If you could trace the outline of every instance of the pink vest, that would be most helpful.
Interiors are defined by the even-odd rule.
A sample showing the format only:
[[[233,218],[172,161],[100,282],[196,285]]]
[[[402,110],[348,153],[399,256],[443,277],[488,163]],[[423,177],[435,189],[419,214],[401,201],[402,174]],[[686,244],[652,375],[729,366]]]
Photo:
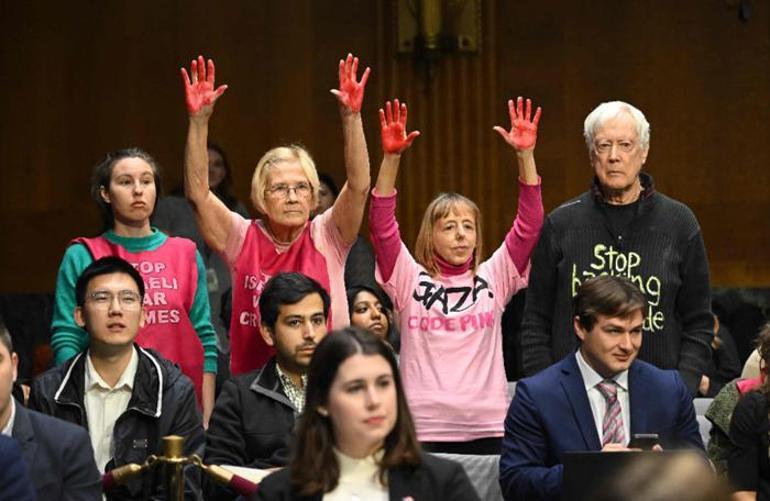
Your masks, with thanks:
[[[281,272],[299,272],[316,280],[326,291],[330,293],[330,280],[325,256],[317,249],[311,237],[311,224],[307,224],[298,239],[284,252],[278,252],[274,243],[254,221],[247,228],[243,244],[232,271],[232,312],[230,326],[231,360],[231,372],[233,376],[254,370],[264,365],[274,353],[274,349],[266,344],[259,332],[260,320],[258,301],[266,282],[273,276]],[[331,330],[331,314],[326,322]]]
[[[80,243],[86,246],[95,260],[107,256],[117,256],[132,264],[143,277],[145,288],[144,306],[145,314],[145,326],[137,333],[136,342],[142,347],[155,349],[166,358],[180,366],[181,371],[191,379],[194,384],[199,406],[201,402],[204,353],[202,344],[190,320],[188,313],[192,307],[198,279],[196,248],[193,242],[185,238],[169,237],[158,249],[133,253],[99,235],[94,238],[76,238],[69,244]]]

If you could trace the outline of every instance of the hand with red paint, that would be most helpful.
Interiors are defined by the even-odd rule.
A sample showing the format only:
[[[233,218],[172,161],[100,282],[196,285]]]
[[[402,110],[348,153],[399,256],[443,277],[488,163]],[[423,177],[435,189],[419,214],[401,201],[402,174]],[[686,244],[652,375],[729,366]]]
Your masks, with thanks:
[[[532,103],[530,99],[526,99],[526,109],[524,109],[523,97],[519,96],[515,105],[513,100],[508,100],[508,105],[511,124],[510,132],[500,126],[495,126],[494,130],[498,132],[508,144],[514,147],[517,152],[530,151],[534,149],[536,144],[538,123],[541,115],[541,108],[538,107],[532,119]]]
[[[339,89],[332,89],[331,92],[337,97],[342,109],[353,114],[360,113],[363,99],[365,86],[371,70],[368,66],[362,76],[360,81],[356,81],[359,59],[349,53],[346,59],[339,62]]]
[[[379,112],[381,128],[381,137],[383,150],[385,154],[399,155],[404,151],[410,147],[415,138],[420,135],[420,131],[413,131],[406,134],[407,106],[404,102],[400,104],[398,99],[394,99],[393,104],[389,101],[385,103],[385,111],[381,108]]]
[[[185,91],[185,101],[190,116],[208,118],[213,112],[215,102],[227,89],[228,85],[222,85],[215,89],[215,66],[213,60],[209,59],[206,62],[202,56],[198,56],[197,60],[192,60],[190,68],[190,76],[185,68],[181,68],[181,74]]]

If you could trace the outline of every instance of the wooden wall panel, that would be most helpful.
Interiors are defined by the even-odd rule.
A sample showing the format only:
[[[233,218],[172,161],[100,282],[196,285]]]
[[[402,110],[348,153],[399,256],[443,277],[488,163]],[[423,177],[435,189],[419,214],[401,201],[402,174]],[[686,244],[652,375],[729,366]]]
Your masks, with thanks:
[[[90,168],[107,150],[141,144],[165,165],[166,189],[179,183],[186,123],[177,68],[199,52],[217,59],[219,80],[230,85],[213,118],[211,134],[232,157],[237,195],[246,201],[253,166],[264,151],[279,143],[300,141],[308,146],[321,169],[343,179],[341,136],[335,100],[327,91],[336,85],[336,61],[350,50],[374,68],[363,110],[374,178],[381,158],[376,110],[388,98],[397,96],[410,103],[410,126],[424,133],[404,157],[400,185],[399,219],[406,241],[413,243],[424,207],[438,191],[456,190],[478,201],[484,215],[487,252],[500,243],[516,208],[516,168],[511,150],[490,128],[507,122],[505,100],[522,93],[544,107],[537,156],[547,210],[585,190],[591,175],[581,134],[583,117],[600,101],[620,98],[636,103],[652,122],[652,144],[648,166],[661,190],[691,206],[702,223],[716,286],[770,284],[770,184],[768,140],[770,116],[770,6],[754,1],[751,21],[740,22],[732,2],[692,0],[662,2],[483,0],[483,35],[480,55],[444,57],[430,81],[408,56],[395,54],[396,0],[298,0],[270,1],[230,0],[215,5],[201,0],[115,0],[108,2],[0,2],[0,228],[4,237],[0,250],[0,292],[51,292],[59,260],[69,238],[98,233],[98,215],[87,195]]]

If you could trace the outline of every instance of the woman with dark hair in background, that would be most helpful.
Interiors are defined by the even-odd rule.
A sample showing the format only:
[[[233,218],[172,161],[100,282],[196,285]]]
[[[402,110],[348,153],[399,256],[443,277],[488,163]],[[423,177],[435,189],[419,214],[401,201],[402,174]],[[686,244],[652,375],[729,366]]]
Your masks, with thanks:
[[[372,333],[352,327],[329,334],[316,348],[309,368],[305,408],[298,425],[294,455],[288,467],[267,477],[262,481],[256,500],[346,500],[355,499],[378,500],[474,500],[478,497],[462,467],[450,461],[421,453],[392,350]]]
[[[770,379],[765,378],[756,390],[745,393],[734,409],[729,431],[728,477],[736,491],[733,498],[735,501],[754,500],[770,500],[770,458],[768,454],[770,447]],[[761,330],[757,338],[757,345],[764,367],[770,362],[770,324],[766,324]]]
[[[216,335],[211,323],[206,283],[206,273],[203,261],[193,242],[183,238],[169,237],[149,224],[161,184],[158,163],[147,153],[137,147],[110,152],[94,169],[91,186],[91,195],[102,213],[105,232],[94,238],[81,237],[73,240],[67,248],[58,272],[53,315],[51,343],[57,365],[87,348],[89,335],[74,322],[75,298],[75,284],[82,271],[94,260],[107,256],[119,256],[135,266],[145,281],[146,290],[144,301],[146,320],[136,339],[138,345],[155,349],[165,357],[179,365],[183,373],[193,381],[206,424],[213,408],[217,364]]]
[[[399,335],[393,314],[392,303],[389,298],[379,286],[374,283],[367,285],[355,285],[347,289],[348,303],[352,326],[368,330],[390,345],[394,352],[398,354],[399,342]]]
[[[320,171],[318,174],[319,181],[318,200],[316,208],[313,216],[321,214],[333,206],[339,193],[339,189],[333,179],[329,174]]]
[[[168,197],[160,198],[152,218],[152,224],[169,235],[187,238],[194,242],[203,258],[206,274],[212,322],[218,335],[220,351],[224,353],[229,352],[228,325],[222,318],[223,295],[231,292],[231,277],[229,268],[219,255],[207,246],[197,227],[192,206],[185,197],[183,184],[179,184]],[[249,213],[242,203],[232,194],[231,168],[224,150],[216,144],[208,142],[208,160],[209,186],[213,193],[231,210],[245,218],[249,218]]]

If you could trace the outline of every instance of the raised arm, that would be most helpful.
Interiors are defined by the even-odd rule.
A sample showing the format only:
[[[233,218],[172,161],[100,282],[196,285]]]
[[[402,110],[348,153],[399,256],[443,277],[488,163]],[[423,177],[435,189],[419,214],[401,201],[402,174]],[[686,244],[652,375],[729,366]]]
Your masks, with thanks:
[[[356,238],[360,229],[371,180],[369,160],[361,116],[361,108],[366,83],[371,70],[367,67],[359,81],[357,81],[358,58],[348,54],[347,59],[339,61],[339,89],[330,90],[338,99],[343,131],[344,145],[344,159],[346,171],[346,182],[332,208],[332,219],[345,242],[352,243]]]
[[[515,151],[519,177],[519,192],[517,216],[505,240],[509,254],[519,272],[523,273],[527,266],[543,225],[544,213],[540,188],[540,181],[537,171],[534,156],[539,121],[542,109],[538,106],[533,119],[531,99],[526,99],[526,110],[522,96],[515,101],[509,99],[508,104],[511,126],[509,131],[500,126],[493,127]]]
[[[224,251],[232,225],[230,211],[209,188],[208,171],[208,152],[207,148],[208,124],[216,101],[227,89],[226,84],[215,88],[215,66],[212,60],[205,61],[201,55],[190,63],[190,75],[185,68],[180,68],[185,92],[185,99],[189,117],[188,131],[185,149],[185,160],[184,179],[185,193],[195,212],[197,225],[201,234],[209,247],[219,252]]]
[[[408,112],[406,103],[401,103],[395,98],[392,105],[390,101],[386,102],[385,109],[379,109],[382,146],[384,155],[376,183],[376,193],[381,196],[389,196],[393,193],[400,163],[401,154],[410,147],[415,138],[420,135],[420,131],[413,131],[408,134],[406,132],[406,124]]]
[[[420,135],[419,130],[406,134],[407,108],[406,104],[400,104],[396,98],[392,106],[389,100],[385,106],[385,110],[379,109],[382,145],[384,155],[380,168],[370,208],[370,231],[376,258],[382,279],[387,281],[392,273],[401,245],[401,241],[397,223],[395,219],[395,184],[400,163],[401,154],[410,147],[415,138]]]
[[[526,109],[524,109],[524,100],[520,95],[516,102],[509,100],[508,105],[511,124],[510,132],[501,126],[493,127],[507,143],[513,147],[516,153],[519,177],[525,184],[534,185],[539,183],[534,157],[534,151],[536,143],[538,126],[542,110],[538,106],[533,119],[532,114],[532,104],[530,99],[526,99]]]

